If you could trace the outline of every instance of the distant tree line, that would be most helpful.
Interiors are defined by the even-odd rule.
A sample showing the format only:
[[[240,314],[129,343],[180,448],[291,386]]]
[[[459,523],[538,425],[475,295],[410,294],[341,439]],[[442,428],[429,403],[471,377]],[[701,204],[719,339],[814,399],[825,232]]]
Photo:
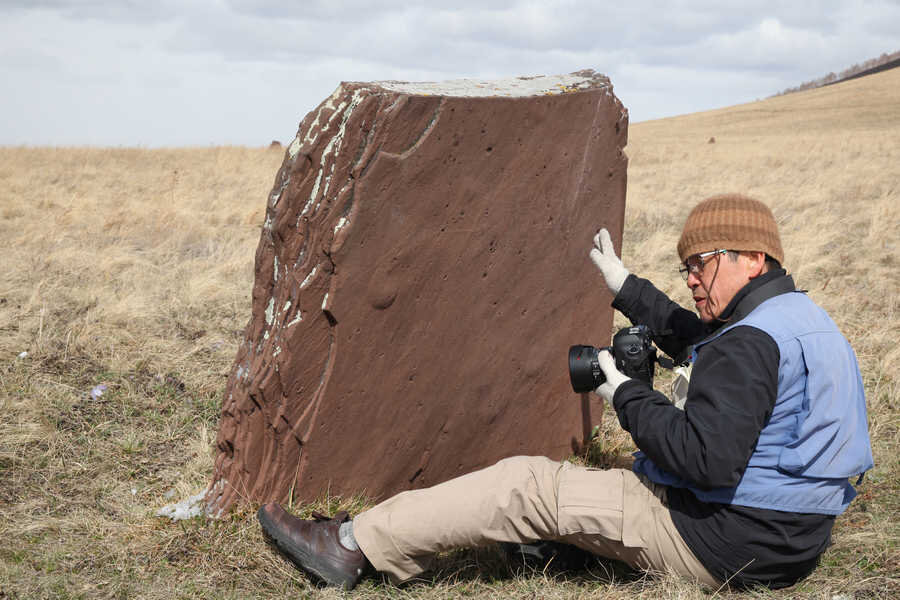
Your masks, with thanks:
[[[828,85],[859,76],[880,71],[879,67],[890,68],[896,66],[900,66],[900,50],[890,53],[884,53],[879,56],[854,65],[838,73],[832,72],[820,78],[802,83],[798,86],[786,89],[776,94],[778,96],[820,87]]]

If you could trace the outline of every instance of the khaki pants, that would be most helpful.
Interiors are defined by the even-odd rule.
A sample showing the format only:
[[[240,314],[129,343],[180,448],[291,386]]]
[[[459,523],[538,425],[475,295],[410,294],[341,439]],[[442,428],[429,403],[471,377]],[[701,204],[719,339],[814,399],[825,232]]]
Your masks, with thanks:
[[[690,551],[675,528],[666,505],[666,488],[622,469],[589,469],[540,457],[513,457],[499,462],[493,466],[456,478],[430,488],[401,493],[354,518],[354,535],[363,552],[377,570],[386,573],[396,582],[406,581],[426,570],[433,554],[455,548],[480,546],[493,542],[530,542],[538,540],[558,540],[641,569],[672,573],[715,587],[719,584]]]

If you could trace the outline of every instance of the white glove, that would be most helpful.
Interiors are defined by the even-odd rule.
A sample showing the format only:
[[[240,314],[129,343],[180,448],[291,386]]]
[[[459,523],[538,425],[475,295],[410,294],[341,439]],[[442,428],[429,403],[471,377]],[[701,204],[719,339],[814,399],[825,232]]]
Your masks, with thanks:
[[[609,350],[601,350],[598,355],[598,363],[607,380],[594,391],[602,397],[614,408],[613,403],[613,398],[616,390],[621,384],[631,379],[616,368],[614,358]]]
[[[617,295],[629,273],[618,256],[616,256],[609,232],[604,227],[595,236],[593,240],[593,247],[590,252],[590,257],[601,272],[612,294]]]

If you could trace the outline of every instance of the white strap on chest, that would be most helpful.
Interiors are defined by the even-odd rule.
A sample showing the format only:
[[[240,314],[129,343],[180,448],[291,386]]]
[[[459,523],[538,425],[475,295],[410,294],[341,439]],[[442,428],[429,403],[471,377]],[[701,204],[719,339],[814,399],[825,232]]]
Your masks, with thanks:
[[[686,401],[688,392],[690,379],[693,363],[686,366],[680,366],[675,369],[676,376],[671,385],[671,396],[673,404],[679,409],[684,410],[684,406]]]

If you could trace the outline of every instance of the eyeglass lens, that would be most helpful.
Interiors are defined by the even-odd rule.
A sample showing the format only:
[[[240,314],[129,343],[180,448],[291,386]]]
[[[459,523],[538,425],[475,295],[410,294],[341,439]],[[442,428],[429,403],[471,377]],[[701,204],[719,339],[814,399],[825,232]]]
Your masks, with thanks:
[[[685,261],[684,266],[678,269],[685,281],[686,281],[691,273],[692,273],[698,276],[702,274],[705,264],[705,257],[701,254],[689,256]]]

